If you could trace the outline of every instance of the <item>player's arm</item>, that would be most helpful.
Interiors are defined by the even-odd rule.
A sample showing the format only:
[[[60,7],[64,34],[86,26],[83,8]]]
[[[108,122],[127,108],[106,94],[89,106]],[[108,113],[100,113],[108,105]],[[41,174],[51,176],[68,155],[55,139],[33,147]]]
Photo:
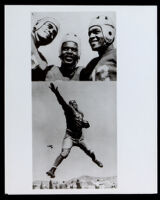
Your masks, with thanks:
[[[58,90],[58,87],[54,87],[56,86],[52,83],[51,82],[49,87],[51,90],[56,96],[59,103],[62,107],[65,111],[68,107],[68,105],[61,95]]]

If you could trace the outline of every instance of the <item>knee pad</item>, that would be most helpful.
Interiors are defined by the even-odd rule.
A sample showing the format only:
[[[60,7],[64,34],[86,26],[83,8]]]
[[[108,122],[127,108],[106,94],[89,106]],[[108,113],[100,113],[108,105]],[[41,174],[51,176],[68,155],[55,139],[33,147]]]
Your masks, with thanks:
[[[69,155],[70,149],[62,149],[61,155],[64,159],[65,158]]]

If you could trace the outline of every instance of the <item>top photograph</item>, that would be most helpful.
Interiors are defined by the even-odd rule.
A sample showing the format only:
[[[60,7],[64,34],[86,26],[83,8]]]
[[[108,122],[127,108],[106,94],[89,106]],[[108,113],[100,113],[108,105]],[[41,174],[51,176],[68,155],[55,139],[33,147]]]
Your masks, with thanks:
[[[32,81],[117,81],[117,63],[116,48],[117,44],[116,39],[116,13],[111,11],[112,12],[32,12],[31,16],[31,77]]]

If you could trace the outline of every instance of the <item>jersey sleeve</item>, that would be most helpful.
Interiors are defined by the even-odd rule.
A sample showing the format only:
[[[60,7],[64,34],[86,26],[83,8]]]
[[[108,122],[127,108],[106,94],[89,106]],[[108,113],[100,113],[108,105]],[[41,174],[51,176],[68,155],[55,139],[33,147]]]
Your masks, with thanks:
[[[59,103],[62,107],[65,112],[69,111],[70,110],[71,110],[70,106],[69,106],[59,92],[60,91],[56,91],[55,94]]]
[[[89,62],[86,67],[81,70],[80,75],[80,81],[89,81],[90,80],[90,76],[95,67],[98,62],[99,59],[97,58],[95,58]]]

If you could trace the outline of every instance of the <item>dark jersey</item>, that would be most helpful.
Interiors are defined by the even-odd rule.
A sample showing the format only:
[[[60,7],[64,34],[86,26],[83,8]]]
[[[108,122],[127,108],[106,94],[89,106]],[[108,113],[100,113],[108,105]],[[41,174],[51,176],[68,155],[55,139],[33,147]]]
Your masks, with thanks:
[[[65,102],[63,98],[58,91],[55,94],[64,111],[65,116],[66,120],[66,125],[68,130],[69,128],[68,134],[70,134],[73,138],[77,138],[77,139],[81,137],[82,133],[82,128],[88,128],[90,126],[88,122],[82,118],[84,117],[83,113],[75,109],[70,105]]]
[[[35,44],[35,39],[32,33],[31,38],[32,36],[31,45],[31,59],[32,71],[31,73],[32,77],[32,81],[45,81],[46,75],[48,72],[53,66],[53,65],[48,66],[47,60],[46,59],[41,52],[38,51],[38,49]]]
[[[55,66],[52,68],[50,68],[52,69],[48,71],[45,78],[46,81],[54,81],[59,80],[68,81],[72,80],[73,81],[79,81],[80,71],[81,71],[83,67],[81,66],[76,67],[71,76],[68,74],[63,74],[61,71],[61,67]]]
[[[116,49],[111,47],[110,48],[105,51],[105,52],[101,57],[97,57],[91,60],[86,67],[87,68],[82,69],[80,75],[80,80],[83,81],[92,81],[92,73],[94,70],[94,69],[104,65],[109,66],[116,68],[117,67],[116,56]],[[111,73],[111,76],[115,76],[114,74],[112,75]]]

